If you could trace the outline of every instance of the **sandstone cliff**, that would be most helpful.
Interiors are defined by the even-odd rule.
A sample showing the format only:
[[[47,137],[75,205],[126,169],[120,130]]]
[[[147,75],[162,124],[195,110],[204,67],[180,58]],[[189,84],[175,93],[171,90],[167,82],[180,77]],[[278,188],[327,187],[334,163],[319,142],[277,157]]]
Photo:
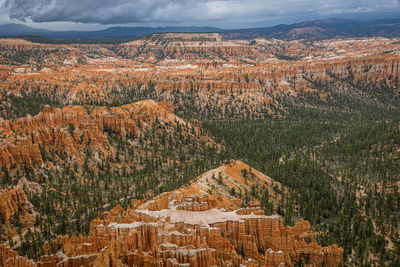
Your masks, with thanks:
[[[20,210],[21,211],[25,211],[25,208],[29,206],[28,204],[28,200],[23,190],[18,188],[13,188],[15,189],[0,189],[0,217],[3,222],[8,222],[14,215],[16,213]]]
[[[299,41],[288,42],[265,38],[259,38],[249,41],[238,40],[234,41],[223,40],[219,35],[209,34],[161,34],[120,45],[104,45],[44,46],[15,40],[11,41],[0,41],[0,45],[9,53],[23,47],[29,44],[48,57],[38,70],[36,57],[24,65],[9,63],[0,68],[3,78],[0,82],[1,91],[6,95],[20,96],[21,94],[45,96],[63,105],[91,103],[125,103],[147,98],[174,102],[177,107],[184,110],[195,110],[199,115],[225,117],[245,117],[262,118],[279,113],[281,109],[278,98],[284,96],[296,97],[305,92],[326,101],[332,100],[332,95],[347,93],[359,98],[367,98],[370,102],[379,101],[379,95],[394,95],[398,99],[399,93],[397,88],[399,73],[399,48],[396,39],[372,38],[329,40],[311,42]],[[326,82],[335,81],[338,85],[330,93],[326,87]],[[376,95],[373,88],[380,88],[382,92]],[[359,88],[367,88],[366,83],[372,88],[361,92]],[[4,114],[8,103],[2,103]],[[69,62],[64,62],[65,57],[72,58]],[[7,97],[3,102],[9,102]]]
[[[22,226],[21,232],[25,231],[27,227],[31,227],[34,225],[34,221],[36,214],[33,205],[29,202],[27,197],[23,190],[19,188],[5,189],[0,189],[0,238],[12,238],[17,235],[17,225]]]
[[[169,103],[157,103],[151,100],[147,100],[113,108],[98,107],[68,106],[61,109],[47,106],[36,116],[29,116],[11,121],[5,120],[0,120],[2,138],[0,142],[0,170],[8,169],[12,174],[12,170],[24,167],[38,169],[47,163],[50,151],[54,155],[51,162],[62,162],[70,160],[82,164],[85,156],[84,149],[89,149],[94,156],[90,161],[101,160],[115,153],[115,149],[108,139],[109,134],[114,134],[125,140],[134,139],[155,123],[162,125],[172,131],[173,125],[182,124],[195,130],[196,127],[178,117],[172,112],[174,107]],[[132,146],[136,146],[133,142]]]
[[[173,59],[182,59],[186,61],[208,61],[212,59],[219,61],[224,61],[241,56],[246,56],[254,57],[255,55],[262,56],[254,47],[249,46],[245,43],[235,42],[224,40],[218,33],[202,33],[198,34],[176,33],[166,33],[164,34],[154,34],[146,38],[124,44],[121,47],[118,52],[127,56],[144,60],[153,59],[158,60]]]
[[[89,236],[61,236],[57,239],[62,245],[62,251],[53,256],[45,256],[37,263],[29,262],[26,258],[22,258],[5,246],[0,246],[0,261],[5,267],[17,263],[21,266],[220,266],[240,265],[247,266],[291,266],[300,260],[315,266],[337,266],[342,263],[343,250],[335,245],[327,247],[320,246],[314,240],[314,236],[307,221],[299,220],[294,227],[284,226],[280,217],[276,215],[266,216],[255,202],[244,208],[240,208],[242,202],[227,193],[226,187],[230,185],[246,189],[250,184],[265,185],[268,191],[270,184],[279,184],[256,170],[252,170],[253,176],[245,181],[240,171],[248,166],[238,161],[232,161],[231,163],[206,173],[195,179],[188,185],[178,190],[163,194],[150,201],[132,201],[132,205],[125,210],[119,206],[102,214],[91,223]],[[214,182],[213,174],[221,173],[220,180]]]

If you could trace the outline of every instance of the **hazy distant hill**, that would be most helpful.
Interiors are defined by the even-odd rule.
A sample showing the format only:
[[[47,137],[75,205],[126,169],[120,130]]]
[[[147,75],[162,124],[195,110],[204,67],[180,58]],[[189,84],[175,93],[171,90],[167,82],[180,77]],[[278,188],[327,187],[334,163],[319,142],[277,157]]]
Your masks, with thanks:
[[[212,27],[113,27],[102,30],[92,31],[49,31],[31,28],[23,25],[15,24],[9,24],[0,26],[0,37],[27,35],[36,35],[47,38],[59,40],[94,39],[108,39],[139,38],[152,33],[179,32],[217,32],[222,34],[225,39],[247,39],[259,36],[267,36],[287,40],[310,38],[358,37],[369,37],[374,36],[391,37],[400,36],[400,19],[391,19],[368,21],[363,21],[344,19],[331,18],[331,19],[311,21],[307,21],[290,25],[282,24],[271,27],[226,30]]]
[[[210,27],[139,27],[111,27],[103,30],[93,31],[47,31],[31,28],[23,25],[15,24],[0,25],[0,36],[3,37],[8,36],[31,35],[38,35],[42,37],[59,40],[84,39],[104,39],[134,37],[142,37],[146,35],[154,33],[175,32],[220,32],[221,29]]]
[[[0,36],[14,36],[18,35],[37,34],[41,34],[47,31],[40,29],[35,29],[24,25],[18,24],[6,24],[4,25],[0,25]]]
[[[286,40],[310,38],[324,38],[347,37],[369,37],[376,36],[391,37],[400,36],[400,19],[392,19],[368,21],[359,21],[355,20],[331,18],[331,19],[311,21],[307,21],[290,25],[282,24],[271,27],[230,30],[225,31],[222,35],[226,38],[237,38],[239,39],[256,37],[262,35]]]

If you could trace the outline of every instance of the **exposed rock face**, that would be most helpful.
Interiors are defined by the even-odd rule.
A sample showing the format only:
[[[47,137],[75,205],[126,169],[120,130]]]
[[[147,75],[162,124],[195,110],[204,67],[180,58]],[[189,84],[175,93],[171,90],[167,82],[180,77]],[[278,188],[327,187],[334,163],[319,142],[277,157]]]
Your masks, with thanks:
[[[189,61],[194,60],[204,60],[208,61],[211,58],[221,61],[221,58],[225,57],[229,58],[243,55],[258,54],[256,49],[243,43],[229,41],[225,40],[217,33],[198,33],[194,34],[180,33],[167,33],[163,34],[154,34],[146,38],[124,44],[119,52],[136,58],[143,59],[155,58],[156,59],[163,60],[164,58],[171,59],[177,58]]]
[[[111,103],[115,101],[123,102],[126,97],[133,97],[132,102],[143,97],[172,102],[178,107],[184,109],[194,108],[202,114],[209,116],[215,114],[221,117],[244,117],[248,114],[255,118],[262,118],[275,114],[280,106],[276,98],[282,96],[296,97],[303,92],[311,93],[327,101],[333,96],[323,88],[313,88],[312,83],[335,81],[341,84],[335,88],[334,93],[353,93],[358,96],[351,84],[368,83],[394,88],[395,100],[400,98],[398,89],[399,67],[398,39],[369,38],[315,41],[311,43],[299,41],[287,42],[274,39],[260,38],[249,41],[240,40],[228,41],[215,34],[158,34],[136,41],[118,45],[82,45],[66,46],[33,44],[25,41],[11,40],[0,40],[0,46],[10,53],[31,47],[35,52],[25,65],[14,65],[7,61],[4,67],[0,66],[0,76],[4,77],[0,82],[0,92],[19,96],[22,92],[44,95],[64,105],[80,103]],[[37,53],[48,57],[40,70],[35,70]],[[377,101],[378,96],[372,94],[370,101]],[[126,57],[123,61],[118,55]],[[71,62],[64,62],[67,57]],[[372,93],[367,91],[361,95]]]
[[[43,190],[41,186],[38,183],[29,181],[25,178],[23,177],[18,181],[17,188],[23,189],[30,193],[35,194],[41,194]]]
[[[15,188],[13,189],[0,189],[0,218],[1,218],[3,222],[8,222],[19,209],[23,211],[29,202],[23,190],[19,188]]]
[[[0,238],[11,238],[17,235],[17,229],[16,225],[23,225],[27,227],[31,227],[34,225],[34,221],[36,214],[33,205],[29,202],[25,193],[21,188],[5,189],[0,189]],[[22,227],[21,232],[23,232],[27,229]]]
[[[265,216],[255,201],[246,208],[239,208],[241,201],[236,201],[234,197],[227,195],[226,185],[229,181],[239,187],[245,188],[250,184],[279,184],[256,170],[252,170],[253,176],[245,181],[238,170],[250,167],[238,161],[233,161],[229,164],[208,172],[194,180],[188,185],[176,191],[165,193],[149,201],[132,201],[132,207],[125,210],[119,206],[102,214],[91,222],[89,236],[58,237],[58,241],[62,244],[62,252],[54,256],[43,256],[37,266],[182,266],[229,266],[233,265],[256,266],[290,266],[299,261],[317,266],[337,266],[342,263],[343,250],[335,245],[324,248],[316,243],[308,221],[301,220],[293,227],[285,227],[278,215]],[[36,266],[36,264],[19,257],[7,247],[1,246],[0,260],[6,267],[11,262],[21,262],[19,266]],[[214,173],[221,173],[220,179],[217,185],[212,182]],[[208,195],[203,191],[214,187],[213,195]]]
[[[23,189],[18,187],[13,188],[0,188],[0,239],[5,240],[9,240],[13,239],[14,243],[10,244],[16,244],[19,240],[18,233],[23,233],[29,228],[33,227],[35,223],[35,219],[37,215],[35,208],[29,200]],[[0,266],[4,266],[1,263],[1,258],[0,261]]]
[[[205,173],[181,188],[172,192],[164,193],[143,204],[142,208],[150,210],[160,210],[172,207],[177,210],[192,211],[203,211],[216,208],[231,211],[236,210],[238,214],[247,215],[251,213],[258,214],[265,214],[259,208],[259,203],[256,201],[249,203],[246,210],[241,209],[243,205],[242,199],[237,198],[241,191],[242,196],[246,192],[250,192],[253,185],[261,191],[268,190],[270,201],[277,202],[281,199],[281,194],[277,194],[273,188],[276,187],[282,192],[288,190],[278,182],[256,170],[251,168],[246,164],[240,161],[231,161],[230,163],[209,171]],[[243,173],[243,169],[248,172],[245,179]],[[236,193],[232,196],[232,188]]]
[[[18,52],[34,49],[32,48],[44,47],[51,46],[49,45],[33,43],[32,42],[21,39],[13,38],[8,38],[6,39],[0,39],[0,47],[7,49],[19,51]]]
[[[7,78],[10,74],[11,76],[12,70],[12,68],[8,66],[0,66],[0,79]]]
[[[83,162],[84,154],[84,147],[89,147],[92,153],[101,157],[107,157],[113,150],[107,138],[109,132],[115,133],[123,138],[135,136],[140,133],[140,129],[144,129],[153,124],[156,120],[162,124],[168,124],[183,123],[183,120],[172,113],[173,107],[168,103],[157,103],[151,100],[146,100],[115,108],[95,107],[86,109],[81,106],[69,106],[61,109],[47,106],[37,115],[33,117],[29,116],[12,121],[0,120],[0,124],[3,137],[0,142],[0,170],[17,168],[21,167],[34,168],[40,167],[44,162],[43,158],[49,149],[58,153],[60,160],[73,159],[78,162]]]
[[[11,248],[3,244],[1,245],[0,246],[0,265],[4,267],[37,267],[37,264],[32,261],[31,261],[24,257],[20,257],[17,253],[10,249]],[[45,266],[47,265],[43,265],[41,266]]]
[[[215,34],[163,34],[120,45],[47,45],[12,39],[0,40],[0,72],[0,109],[3,116],[9,106],[7,95],[19,97],[27,92],[55,99],[62,105],[96,103],[126,103],[125,98],[132,102],[145,97],[160,100],[172,101],[180,110],[193,111],[198,115],[234,118],[261,118],[279,114],[281,96],[297,97],[307,92],[330,102],[332,94],[350,94],[356,84],[370,83],[371,88],[385,88],[377,95],[368,95],[368,91],[356,92],[372,101],[378,101],[381,95],[390,95],[394,104],[399,98],[398,81],[400,72],[398,39],[372,38],[325,40],[310,43],[301,41],[286,42],[268,38],[228,41]],[[281,191],[286,189],[268,177],[254,170],[245,179],[240,171],[249,167],[237,161],[204,174],[191,184],[176,191],[164,194],[146,202],[134,201],[130,210],[125,211],[119,206],[93,222],[90,237],[62,238],[66,253],[42,258],[41,264],[50,266],[57,263],[61,266],[123,264],[176,266],[180,264],[205,265],[235,264],[277,266],[283,263],[292,264],[301,258],[318,266],[323,263],[334,266],[340,261],[342,250],[335,246],[323,248],[316,244],[308,223],[301,220],[293,227],[284,227],[279,218],[265,217],[257,202],[244,203],[236,196],[250,191],[253,184],[259,191],[268,190],[270,201],[279,201],[281,196],[272,189],[276,185]],[[71,106],[61,108],[46,107],[38,115],[12,120],[0,120],[0,171],[22,168],[57,168],[45,159],[49,152],[55,152],[56,162],[83,163],[85,147],[93,153],[91,160],[104,159],[114,152],[108,139],[112,132],[123,138],[138,135],[141,130],[156,121],[172,125],[181,119],[171,113],[173,107],[172,103],[157,103],[150,100],[115,108]],[[33,194],[40,193],[40,186],[22,179],[18,186]],[[13,54],[22,52],[30,54],[25,62],[13,62]],[[340,85],[330,91],[325,88],[316,88],[313,84],[330,82]],[[317,28],[294,29],[291,34],[305,34],[320,30]],[[217,221],[199,221],[198,216],[215,217]],[[176,219],[178,215],[190,218],[191,224]],[[11,218],[15,213],[6,211],[4,217]],[[4,201],[8,210],[15,205]],[[133,226],[121,227],[122,222]]]

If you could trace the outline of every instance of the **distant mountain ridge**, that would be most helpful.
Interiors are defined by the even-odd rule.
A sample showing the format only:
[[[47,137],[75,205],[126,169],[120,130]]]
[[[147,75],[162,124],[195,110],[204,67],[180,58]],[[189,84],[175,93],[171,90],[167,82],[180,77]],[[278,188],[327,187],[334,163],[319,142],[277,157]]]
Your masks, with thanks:
[[[388,19],[380,20],[362,21],[347,19],[330,18],[325,20],[306,21],[289,25],[283,24],[277,25],[272,27],[254,28],[234,30],[228,30],[222,33],[225,38],[234,39],[247,39],[262,36],[267,36],[279,39],[288,40],[312,38],[320,38],[322,39],[344,37],[371,37],[375,36],[388,37],[393,37],[400,36],[400,19]]]
[[[140,38],[147,35],[155,33],[180,32],[185,33],[198,33],[203,32],[208,33],[213,32],[220,33],[225,39],[249,39],[261,36],[266,36],[286,40],[313,38],[323,39],[341,37],[370,37],[374,36],[389,37],[393,37],[400,36],[400,18],[378,20],[362,21],[347,19],[330,18],[325,20],[306,21],[289,25],[281,24],[270,27],[253,28],[243,29],[232,29],[228,30],[212,27],[198,27],[194,26],[182,27],[177,26],[157,27],[111,27],[103,30],[89,31],[51,31],[40,29],[31,28],[27,26],[18,24],[12,24],[0,25],[0,37],[11,37],[25,35],[35,35],[56,40],[72,40],[83,39],[88,40],[92,39],[133,38]]]
[[[219,32],[223,30],[212,27],[177,27],[173,26],[161,27],[111,27],[103,30],[91,31],[49,31],[31,28],[30,27],[18,24],[9,24],[5,25],[0,25],[0,37],[10,37],[24,35],[37,35],[46,38],[58,40],[87,39],[118,38],[135,37],[139,38],[151,34],[156,33],[179,32],[197,33],[198,32]]]
[[[46,31],[46,30],[32,28],[21,24],[3,24],[5,25],[0,25],[0,36],[10,36],[32,34],[42,33]]]

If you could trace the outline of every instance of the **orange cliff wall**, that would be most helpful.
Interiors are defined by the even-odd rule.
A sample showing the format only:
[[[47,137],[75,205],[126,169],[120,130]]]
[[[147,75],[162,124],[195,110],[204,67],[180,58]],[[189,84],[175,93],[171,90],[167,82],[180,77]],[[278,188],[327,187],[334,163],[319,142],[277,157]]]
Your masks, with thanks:
[[[84,146],[89,146],[94,150],[107,156],[110,151],[106,130],[114,132],[120,135],[124,138],[128,135],[133,135],[138,133],[141,127],[144,128],[151,125],[155,120],[159,118],[166,122],[174,123],[180,119],[172,113],[173,107],[170,103],[157,103],[150,100],[146,100],[123,106],[109,109],[102,107],[94,107],[87,110],[81,106],[70,106],[62,108],[45,107],[39,114],[33,117],[29,116],[12,121],[0,120],[0,126],[2,130],[3,137],[0,143],[0,169],[25,166],[30,168],[39,166],[44,162],[40,148],[41,147],[45,150],[49,148],[63,153],[70,156],[75,156],[78,161],[83,159],[81,153]]]
[[[137,47],[145,45],[150,46],[142,49],[138,55],[126,60],[122,60],[115,56],[110,58],[108,45],[99,45],[51,46],[62,47],[61,55],[72,53],[85,55],[98,50],[102,57],[89,60],[84,64],[66,65],[57,61],[59,65],[48,63],[46,67],[36,73],[21,74],[5,72],[6,79],[0,82],[0,90],[13,94],[40,89],[40,93],[53,95],[63,104],[111,101],[116,90],[127,90],[138,87],[148,88],[151,83],[155,85],[155,95],[158,99],[173,100],[177,90],[184,95],[198,91],[201,95],[192,103],[197,107],[202,106],[225,105],[231,102],[231,94],[241,102],[247,102],[258,107],[263,107],[267,96],[279,94],[295,94],[301,90],[312,91],[306,79],[328,81],[333,79],[332,74],[345,78],[352,75],[355,81],[386,82],[392,86],[398,84],[400,56],[394,51],[397,47],[388,40],[373,39],[363,40],[354,40],[348,44],[339,40],[322,42],[313,47],[305,47],[301,43],[282,42],[274,45],[266,44],[251,46],[243,41],[232,41],[220,40],[216,37],[205,37],[211,41],[203,42],[186,40],[180,35],[163,46],[163,39],[141,40],[115,46],[123,52],[136,54]],[[170,59],[158,62],[144,63],[148,59],[154,58],[154,53],[163,49],[172,49],[189,58],[176,60]],[[281,46],[287,46],[288,51],[300,56],[299,60],[288,61],[276,59],[273,53]],[[226,57],[232,57],[227,61],[212,59],[202,59],[202,55],[192,52],[196,48],[205,50],[205,54],[220,54],[220,50],[225,50]],[[254,65],[240,62],[236,55],[247,60],[255,58]],[[39,48],[47,51],[45,46],[34,44]],[[7,47],[9,41],[0,44]],[[23,40],[15,43],[27,43]]]
[[[98,219],[92,221],[89,236],[69,237],[59,237],[63,252],[53,256],[43,256],[37,266],[109,266],[101,264],[112,262],[117,266],[182,266],[178,264],[188,264],[188,266],[220,266],[245,264],[247,266],[291,266],[301,258],[307,255],[308,261],[316,266],[333,266],[343,263],[343,250],[335,245],[328,247],[323,247],[315,243],[308,221],[301,220],[293,227],[284,227],[280,216],[253,215],[255,213],[241,212],[248,215],[238,215],[234,212],[226,212],[214,209],[203,211],[181,211],[173,210],[152,211],[140,210],[143,204],[138,206],[138,210],[129,208],[125,211],[119,207],[100,215]],[[4,262],[27,261],[21,258],[3,246],[0,261]],[[202,213],[200,224],[195,223],[198,212]],[[228,220],[218,219],[214,216],[227,216]],[[185,223],[185,218],[193,217],[191,223]],[[19,266],[36,266],[22,264]]]
[[[14,214],[20,210],[23,210],[24,204],[28,201],[27,197],[22,189],[18,188],[13,188],[15,189],[0,189],[0,217],[5,224],[7,222],[12,218]]]

